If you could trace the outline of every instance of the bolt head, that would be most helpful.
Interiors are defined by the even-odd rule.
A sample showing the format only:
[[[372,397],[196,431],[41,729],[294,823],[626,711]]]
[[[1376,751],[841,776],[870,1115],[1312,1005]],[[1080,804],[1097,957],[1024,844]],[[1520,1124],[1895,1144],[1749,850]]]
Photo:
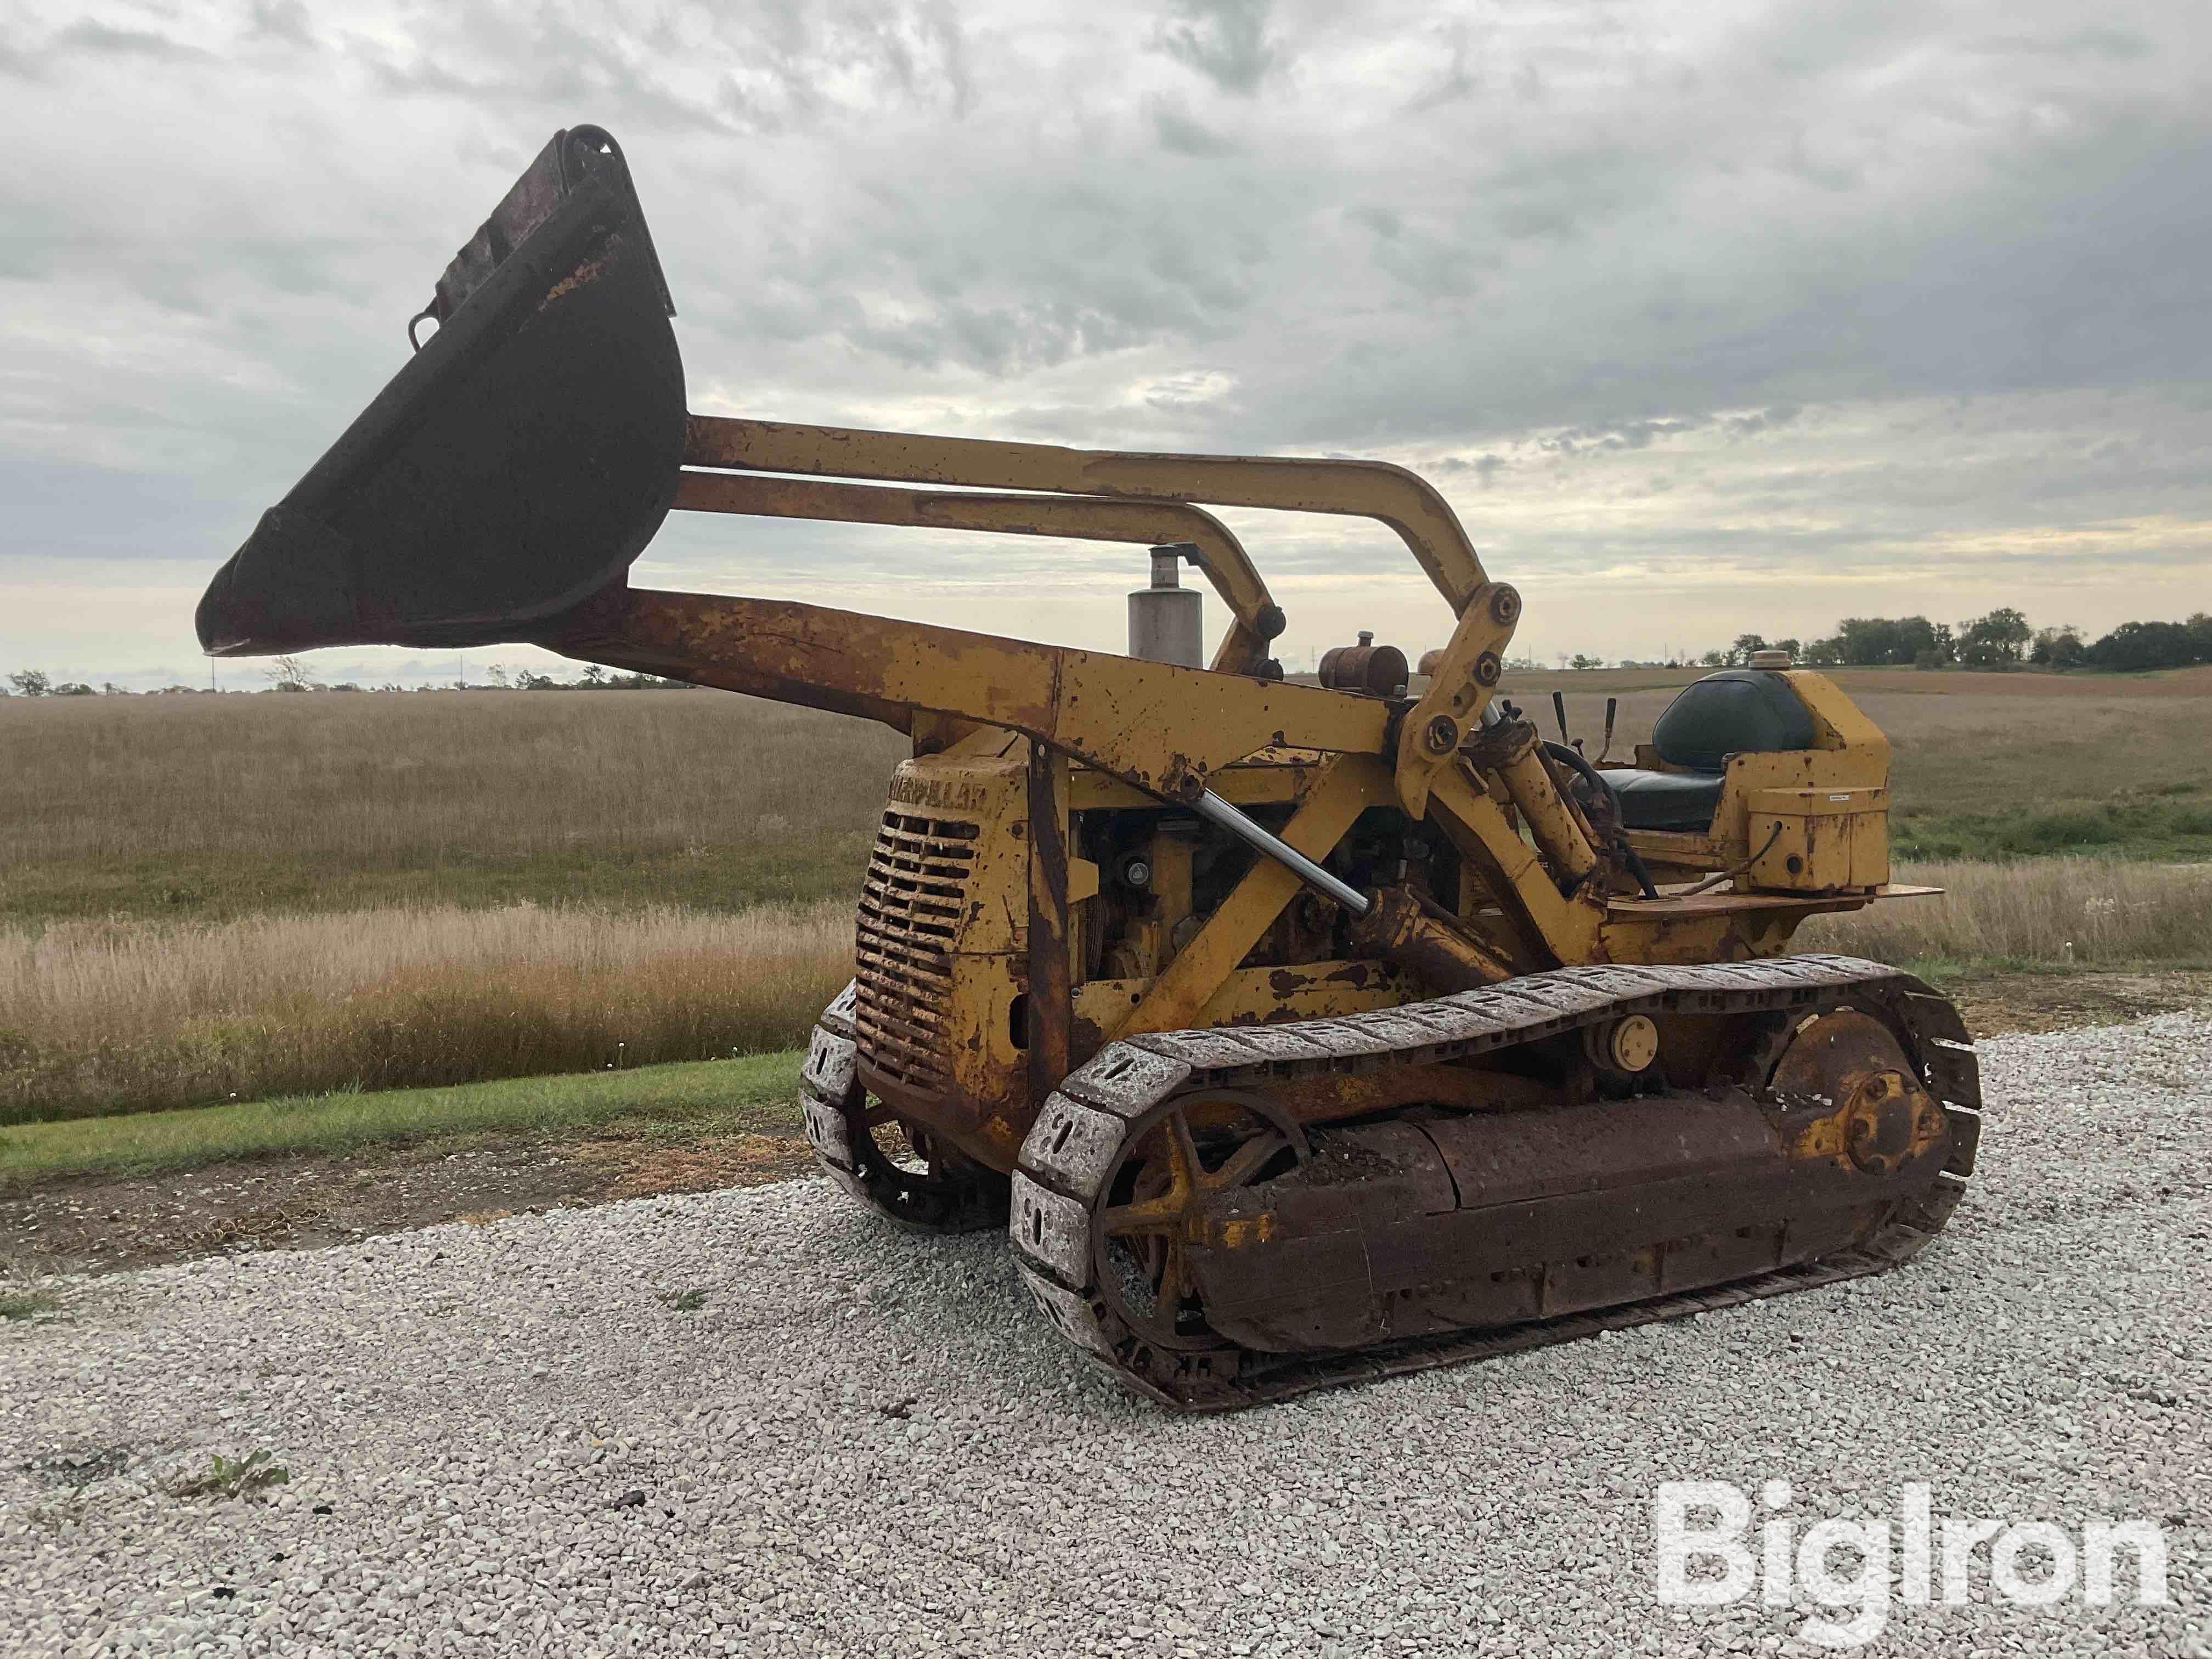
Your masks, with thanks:
[[[1477,659],[1473,670],[1473,677],[1477,683],[1486,687],[1494,687],[1502,678],[1503,660],[1493,652],[1485,652]]]
[[[1459,742],[1459,729],[1456,722],[1449,715],[1438,714],[1427,722],[1424,733],[1424,743],[1430,753],[1440,755],[1449,753]]]
[[[1490,601],[1490,611],[1493,621],[1500,625],[1510,625],[1516,622],[1521,613],[1522,602],[1516,590],[1510,586],[1501,585],[1493,590]]]

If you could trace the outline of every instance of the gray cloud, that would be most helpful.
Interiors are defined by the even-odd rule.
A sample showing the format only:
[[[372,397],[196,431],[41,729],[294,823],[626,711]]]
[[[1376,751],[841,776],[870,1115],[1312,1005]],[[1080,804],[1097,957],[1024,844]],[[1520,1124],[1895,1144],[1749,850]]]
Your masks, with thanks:
[[[253,0],[248,10],[248,32],[251,36],[275,40],[296,46],[312,49],[318,45],[306,6],[298,0]]]
[[[2128,0],[2087,27],[2063,0],[1929,8],[1765,8],[1680,29],[1566,0],[1511,9],[1176,3],[1133,15],[920,0],[818,0],[621,14],[568,0],[315,14],[286,0],[36,15],[0,52],[22,137],[0,192],[0,566],[56,570],[71,558],[214,561],[404,359],[400,328],[446,259],[555,126],[592,118],[624,139],[674,288],[695,405],[1103,445],[1384,454],[1431,470],[1501,556],[1559,571],[1784,568],[1814,549],[1837,570],[2038,570],[2070,582],[2095,559],[2172,574],[2212,513],[2212,316],[2201,275],[2212,263],[2212,117],[2206,49],[2183,0]],[[1115,592],[1121,566],[932,542],[945,572],[1050,569]],[[1271,567],[1317,580],[1356,545],[1337,523],[1266,532]],[[784,526],[787,556],[866,575],[915,554]],[[681,526],[654,553],[697,568],[739,543]]]
[[[151,28],[118,28],[92,19],[79,19],[58,31],[48,43],[48,51],[57,57],[74,56],[147,58],[172,62],[208,58],[208,52]]]
[[[1235,153],[1237,145],[1192,118],[1177,100],[1164,96],[1152,100],[1148,111],[1161,149],[1180,155],[1195,157],[1213,157]]]
[[[1160,52],[1193,69],[1224,91],[1248,95],[1256,92],[1264,78],[1284,64],[1285,50],[1267,38],[1273,0],[1170,0],[1176,21],[1161,24],[1153,37]]]
[[[1456,20],[1437,29],[1437,40],[1443,48],[1441,66],[1431,70],[1432,82],[1407,101],[1407,112],[1416,114],[1460,101],[1474,95],[1482,82],[1475,66],[1470,29],[1465,21]]]

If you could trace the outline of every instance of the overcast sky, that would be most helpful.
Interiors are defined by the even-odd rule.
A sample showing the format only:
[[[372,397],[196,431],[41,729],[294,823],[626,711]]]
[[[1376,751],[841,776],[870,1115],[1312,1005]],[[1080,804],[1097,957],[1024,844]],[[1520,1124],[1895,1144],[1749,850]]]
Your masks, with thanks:
[[[556,127],[596,121],[623,141],[662,252],[696,410],[1092,445],[1380,456],[1423,470],[1455,504],[1491,570],[1528,597],[1516,653],[1630,655],[1828,629],[1845,613],[1966,617],[2002,604],[2089,629],[2212,607],[2212,28],[2201,0],[1935,3],[1355,4],[1184,0],[1158,7],[799,0],[708,5],[161,3],[76,9],[0,3],[0,663],[84,678],[201,677],[190,611],[209,574],[406,356],[404,327],[447,259]],[[793,596],[1118,649],[1139,550],[721,520],[672,524],[638,568],[640,583]],[[1415,652],[1445,637],[1446,613],[1392,538],[1339,521],[1232,514],[1290,615],[1292,665],[1364,625]],[[316,666],[381,677],[404,659],[351,651]]]

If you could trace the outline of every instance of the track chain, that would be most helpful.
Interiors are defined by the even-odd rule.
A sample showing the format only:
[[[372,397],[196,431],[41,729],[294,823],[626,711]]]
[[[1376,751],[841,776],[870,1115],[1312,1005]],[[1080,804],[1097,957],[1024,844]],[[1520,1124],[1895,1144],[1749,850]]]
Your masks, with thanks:
[[[1328,1387],[1518,1352],[1601,1331],[1686,1316],[1881,1271],[1906,1261],[1942,1227],[1964,1191],[1978,1138],[1980,1097],[1975,1051],[1954,1006],[1917,979],[1876,963],[1838,955],[1809,954],[1721,965],[1567,967],[1448,997],[1373,1012],[1276,1025],[1156,1032],[1115,1042],[1062,1081],[1026,1139],[1014,1179],[1010,1231],[1020,1272],[1039,1306],[1062,1334],[1130,1388],[1184,1410],[1230,1410]],[[1414,1339],[1357,1352],[1282,1355],[1223,1351],[1169,1353],[1142,1344],[1098,1293],[1094,1279],[1091,1214],[1132,1124],[1184,1088],[1258,1087],[1285,1079],[1462,1059],[1638,1012],[1746,1013],[1808,1012],[1844,991],[1879,1002],[1905,1030],[1923,1085],[1948,1113],[1951,1152],[1934,1187],[1901,1203],[1867,1243],[1819,1261],[1708,1289],[1528,1323]]]
[[[872,1142],[865,1119],[865,1093],[857,1077],[856,987],[850,983],[818,1018],[801,1076],[801,1102],[805,1133],[820,1167],[833,1182],[863,1205],[908,1230],[933,1235],[971,1231],[1004,1225],[1009,1211],[1006,1177],[963,1161],[955,1167],[925,1174],[904,1168],[886,1158]]]

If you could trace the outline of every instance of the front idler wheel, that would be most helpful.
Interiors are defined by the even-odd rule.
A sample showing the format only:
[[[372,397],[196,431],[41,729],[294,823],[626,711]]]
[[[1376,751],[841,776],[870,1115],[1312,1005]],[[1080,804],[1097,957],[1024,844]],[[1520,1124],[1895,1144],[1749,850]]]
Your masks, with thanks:
[[[1215,1090],[1174,1098],[1159,1104],[1133,1127],[1109,1171],[1092,1216],[1094,1271],[1100,1294],[1139,1341],[1156,1348],[1187,1352],[1232,1346],[1208,1324],[1187,1250],[1208,1241],[1208,1205],[1225,1193],[1287,1175],[1311,1157],[1304,1130],[1288,1114],[1261,1096],[1241,1091]]]

